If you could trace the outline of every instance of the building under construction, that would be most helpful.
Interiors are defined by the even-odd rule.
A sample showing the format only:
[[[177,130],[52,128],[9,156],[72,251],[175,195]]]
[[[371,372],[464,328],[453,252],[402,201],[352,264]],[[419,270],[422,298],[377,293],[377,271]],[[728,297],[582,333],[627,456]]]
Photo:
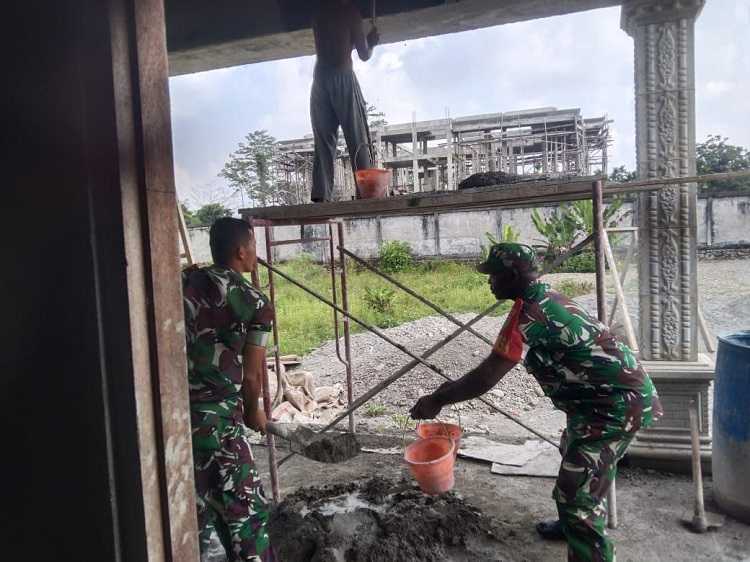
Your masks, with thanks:
[[[590,175],[599,171],[607,173],[607,150],[610,142],[607,117],[583,118],[579,108],[560,110],[550,107],[536,109],[488,114],[386,125],[372,128],[373,154],[376,164],[393,170],[391,194],[400,194],[427,191],[455,190],[463,179],[477,172],[504,172],[511,175],[559,177]],[[312,166],[314,147],[312,135],[278,142],[274,166],[278,181],[287,186],[292,199],[300,203],[308,201],[312,179]],[[335,199],[344,200],[354,197],[354,182],[346,146],[340,137],[339,154],[335,164]]]

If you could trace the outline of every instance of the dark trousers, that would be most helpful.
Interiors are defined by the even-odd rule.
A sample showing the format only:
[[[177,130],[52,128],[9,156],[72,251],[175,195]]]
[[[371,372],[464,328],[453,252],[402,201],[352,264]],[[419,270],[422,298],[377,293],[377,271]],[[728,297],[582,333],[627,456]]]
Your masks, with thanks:
[[[315,70],[314,80],[311,92],[310,112],[315,145],[313,172],[312,202],[332,201],[334,192],[334,161],[336,157],[338,138],[338,126],[342,128],[353,170],[371,168],[370,147],[370,135],[367,119],[366,105],[357,78],[352,70],[340,70],[328,69],[318,66]]]

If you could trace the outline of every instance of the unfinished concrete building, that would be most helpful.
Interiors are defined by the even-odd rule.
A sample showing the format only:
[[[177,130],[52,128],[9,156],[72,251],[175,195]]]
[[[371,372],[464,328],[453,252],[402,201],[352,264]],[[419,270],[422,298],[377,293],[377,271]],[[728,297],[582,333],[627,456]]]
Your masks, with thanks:
[[[373,154],[376,165],[393,169],[391,193],[396,195],[418,192],[455,190],[463,179],[477,172],[504,172],[510,175],[541,176],[552,178],[589,175],[607,171],[607,150],[610,142],[609,121],[606,117],[583,118],[579,108],[561,109],[546,107],[535,109],[393,124],[372,128]],[[279,179],[287,184],[295,195],[310,193],[314,144],[311,134],[303,138],[279,141],[274,161]],[[341,138],[334,170],[334,183],[338,201],[354,197],[354,184],[350,166],[350,157]]]

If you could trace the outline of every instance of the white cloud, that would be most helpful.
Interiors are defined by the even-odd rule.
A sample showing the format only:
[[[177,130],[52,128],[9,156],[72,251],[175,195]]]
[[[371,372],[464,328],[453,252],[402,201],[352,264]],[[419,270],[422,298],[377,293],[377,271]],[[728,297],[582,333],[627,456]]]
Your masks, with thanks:
[[[727,81],[707,81],[704,88],[707,94],[712,97],[720,96],[724,94],[733,90],[736,86],[735,82]]]

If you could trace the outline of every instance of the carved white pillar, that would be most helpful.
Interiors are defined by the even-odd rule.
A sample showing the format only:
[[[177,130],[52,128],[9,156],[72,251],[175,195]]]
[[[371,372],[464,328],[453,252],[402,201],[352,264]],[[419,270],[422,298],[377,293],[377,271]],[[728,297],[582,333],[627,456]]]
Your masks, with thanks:
[[[687,459],[689,454],[689,436],[687,420],[687,403],[696,399],[702,412],[701,421],[702,440],[706,448],[710,441],[708,406],[708,387],[713,375],[713,364],[698,353],[697,310],[697,225],[696,216],[697,196],[695,184],[677,184],[639,196],[640,333],[641,353],[662,397],[666,413],[655,429],[642,432],[633,450],[664,460]],[[695,120],[694,23],[706,0],[630,0],[623,3],[621,21],[622,28],[635,40],[636,145],[638,174],[641,179],[695,175]]]
[[[694,21],[704,4],[703,0],[636,0],[624,4],[622,10],[622,26],[635,40],[636,131],[637,165],[639,177],[643,179],[695,175],[695,159]],[[697,361],[696,290],[696,189],[694,184],[681,184],[641,196],[639,208],[643,245],[641,253],[641,344],[644,359]]]

